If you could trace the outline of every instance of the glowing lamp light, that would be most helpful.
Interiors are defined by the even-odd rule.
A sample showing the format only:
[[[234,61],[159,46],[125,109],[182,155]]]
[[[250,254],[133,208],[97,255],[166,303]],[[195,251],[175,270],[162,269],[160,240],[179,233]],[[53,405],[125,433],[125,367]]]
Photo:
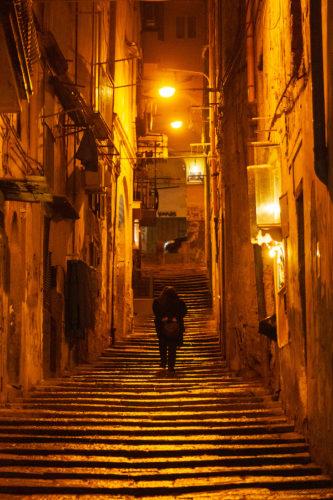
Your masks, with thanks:
[[[179,129],[183,126],[183,122],[180,120],[176,120],[172,122],[171,121],[170,126],[174,129]]]
[[[176,89],[173,87],[169,86],[165,86],[161,88],[160,87],[159,92],[158,90],[160,96],[164,98],[168,98],[172,97],[175,93]]]
[[[189,171],[190,169],[190,175],[197,175],[202,174],[201,170],[199,166],[195,164],[193,164],[192,166],[191,164]]]
[[[280,207],[279,203],[271,202],[273,203],[268,203],[260,204],[257,208],[257,215],[262,218],[267,217],[271,218],[275,221],[279,221],[280,219]]]
[[[260,229],[256,237],[251,239],[252,244],[256,244],[260,246],[264,246],[267,247],[269,256],[272,258],[277,258],[278,264],[284,260],[284,247],[282,243],[278,241],[273,240],[270,234],[267,231],[264,235]]]

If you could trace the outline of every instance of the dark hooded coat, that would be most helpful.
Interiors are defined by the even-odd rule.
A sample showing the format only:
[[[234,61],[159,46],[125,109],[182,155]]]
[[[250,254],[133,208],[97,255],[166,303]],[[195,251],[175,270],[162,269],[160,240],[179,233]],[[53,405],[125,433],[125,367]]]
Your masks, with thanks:
[[[181,299],[179,297],[173,287],[165,287],[161,294],[158,298],[153,301],[153,310],[155,317],[155,326],[158,337],[159,336],[163,335],[162,318],[166,317],[169,319],[176,318],[179,324],[179,328],[181,337],[182,337],[185,330],[184,323],[184,317],[187,312],[187,308],[185,302]]]

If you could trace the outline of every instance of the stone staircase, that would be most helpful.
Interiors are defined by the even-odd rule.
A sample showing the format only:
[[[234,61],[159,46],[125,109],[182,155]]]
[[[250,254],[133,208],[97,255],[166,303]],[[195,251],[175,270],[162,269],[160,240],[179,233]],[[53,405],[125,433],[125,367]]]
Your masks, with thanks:
[[[157,297],[165,286],[170,285],[174,286],[180,297],[185,300],[189,311],[194,310],[197,312],[209,309],[212,305],[211,295],[210,293],[207,275],[205,271],[196,271],[194,274],[193,272],[185,274],[172,276],[171,280],[169,275],[164,276],[158,275],[154,278],[154,297]]]
[[[79,366],[69,377],[44,382],[25,398],[0,411],[0,498],[72,499],[87,498],[129,499],[133,498],[254,500],[271,499],[333,499],[333,492],[330,481],[311,460],[307,444],[286,419],[279,404],[274,402],[258,380],[244,380],[229,372],[223,360],[214,322],[209,308],[210,298],[202,274],[197,278],[186,275],[171,278],[166,276],[155,279],[156,294],[164,284],[172,282],[189,305],[184,346],[179,352],[174,378],[159,369],[158,351],[152,318],[137,318],[134,334],[105,352],[94,365]]]

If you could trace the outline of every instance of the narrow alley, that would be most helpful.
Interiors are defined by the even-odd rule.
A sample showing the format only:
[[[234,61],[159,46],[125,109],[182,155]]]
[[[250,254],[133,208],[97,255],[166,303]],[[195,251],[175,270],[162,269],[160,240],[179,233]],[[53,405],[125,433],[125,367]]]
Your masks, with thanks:
[[[0,0],[0,499],[72,500],[148,498],[218,500],[333,500],[333,0]]]
[[[280,403],[275,402],[257,379],[245,379],[230,372],[226,366],[210,305],[211,301],[206,274],[203,270],[183,270],[171,275],[164,270],[154,281],[155,294],[167,283],[173,283],[189,307],[184,345],[180,351],[176,366],[176,376],[169,376],[159,368],[158,348],[151,315],[136,319],[135,332],[130,339],[118,342],[91,365],[81,365],[66,377],[46,381],[39,385],[22,400],[18,399],[0,412],[0,498],[58,498],[64,499],[105,497],[110,499],[155,498],[247,499],[251,500],[278,499],[333,499],[333,492],[330,481],[311,460],[305,439],[295,432],[283,413]]]

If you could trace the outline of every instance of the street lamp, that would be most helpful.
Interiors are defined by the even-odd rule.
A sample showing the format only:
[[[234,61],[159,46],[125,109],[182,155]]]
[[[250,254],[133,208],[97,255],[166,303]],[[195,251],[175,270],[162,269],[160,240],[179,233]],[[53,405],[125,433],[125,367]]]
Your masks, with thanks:
[[[175,93],[176,91],[175,87],[169,86],[164,86],[160,88],[159,87],[158,93],[159,91],[159,95],[164,98],[168,98],[172,97]]]
[[[181,120],[175,120],[170,123],[170,126],[174,129],[178,129],[182,128],[183,124],[183,121]]]

